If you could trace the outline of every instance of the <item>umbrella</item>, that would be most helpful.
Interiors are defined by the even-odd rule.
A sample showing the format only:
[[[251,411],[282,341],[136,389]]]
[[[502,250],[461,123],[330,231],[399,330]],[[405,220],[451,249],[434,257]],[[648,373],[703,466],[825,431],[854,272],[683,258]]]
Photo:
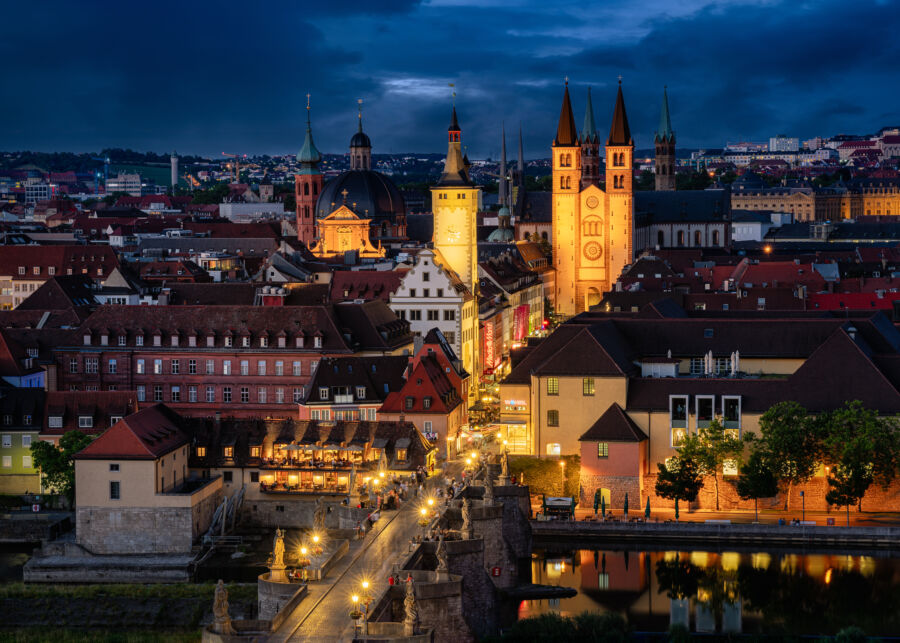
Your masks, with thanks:
[[[648,495],[645,510],[644,515],[645,513],[645,520],[649,521],[650,517],[650,500]]]
[[[293,444],[289,444],[281,447],[283,450],[290,451],[295,451],[304,449],[305,448],[298,445]]]
[[[628,510],[628,496],[627,491],[625,494],[623,512],[625,517],[627,518]]]
[[[602,491],[599,487],[595,492],[593,506],[594,514],[597,514],[598,509],[600,501],[602,495]]]
[[[605,496],[601,496],[601,503],[600,503],[602,515],[605,520],[606,505]]]

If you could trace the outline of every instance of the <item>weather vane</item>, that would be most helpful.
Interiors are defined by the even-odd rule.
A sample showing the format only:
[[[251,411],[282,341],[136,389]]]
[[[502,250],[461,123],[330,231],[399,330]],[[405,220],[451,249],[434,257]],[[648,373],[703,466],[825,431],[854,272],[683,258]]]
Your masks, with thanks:
[[[307,104],[306,106],[307,110],[310,110],[310,99],[311,95],[312,94],[308,93],[306,95],[307,100]]]
[[[454,83],[448,83],[448,87],[454,88],[451,93],[453,104],[455,108],[455,100],[456,96],[455,85]]]

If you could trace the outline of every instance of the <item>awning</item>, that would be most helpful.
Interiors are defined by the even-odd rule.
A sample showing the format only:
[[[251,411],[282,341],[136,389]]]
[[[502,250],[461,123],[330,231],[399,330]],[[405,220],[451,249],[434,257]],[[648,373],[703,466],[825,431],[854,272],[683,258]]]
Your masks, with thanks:
[[[408,448],[411,442],[410,438],[400,438],[395,441],[394,447],[399,449]]]
[[[360,452],[364,451],[364,447],[361,446],[356,444],[352,444],[345,448],[345,450],[355,452]]]

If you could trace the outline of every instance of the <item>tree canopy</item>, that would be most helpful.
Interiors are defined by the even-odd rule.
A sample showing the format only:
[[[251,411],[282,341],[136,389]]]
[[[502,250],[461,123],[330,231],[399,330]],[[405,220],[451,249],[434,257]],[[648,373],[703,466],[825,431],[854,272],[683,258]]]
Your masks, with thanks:
[[[70,505],[74,503],[75,491],[74,454],[86,447],[91,441],[91,437],[79,431],[69,431],[60,438],[58,446],[46,441],[37,441],[32,443],[31,450],[34,466],[40,470],[43,485],[57,493],[66,497],[69,501]]]

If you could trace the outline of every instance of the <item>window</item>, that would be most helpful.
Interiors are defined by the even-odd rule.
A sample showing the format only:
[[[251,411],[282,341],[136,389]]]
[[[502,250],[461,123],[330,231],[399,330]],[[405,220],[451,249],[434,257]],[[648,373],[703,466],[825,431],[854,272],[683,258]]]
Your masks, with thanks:
[[[454,345],[455,343],[455,332],[451,331],[448,331],[443,333],[446,339],[449,344]]]
[[[301,403],[303,400],[303,387],[295,387],[293,390],[293,403]]]
[[[120,500],[121,497],[120,492],[120,481],[110,481],[110,500]]]
[[[116,463],[113,463],[109,464],[109,471],[112,472],[118,472],[120,469],[120,465]]]
[[[144,339],[143,335],[137,335],[135,338],[135,342],[136,346],[140,347],[144,345]]]
[[[322,337],[315,337],[314,340],[314,347],[317,348],[321,348],[322,346]]]
[[[206,457],[206,447],[202,446],[198,446],[196,449],[196,456],[201,458]]]
[[[12,456],[2,456],[2,464],[3,468],[11,468],[12,466]]]
[[[154,371],[153,369],[154,374],[162,374],[162,360],[160,359],[155,359],[154,362]]]
[[[547,380],[547,395],[559,395],[559,379],[556,377],[549,377]]]
[[[172,335],[170,339],[170,343],[172,347],[177,347],[179,344],[179,337],[176,333],[176,335]]]
[[[197,372],[197,360],[195,359],[190,359],[189,362],[189,368],[188,373],[191,374],[196,374]]]
[[[180,374],[180,360],[176,359],[172,359],[171,362],[171,374]]]
[[[226,347],[232,347],[233,345],[233,338],[230,336],[225,336],[224,340],[225,346]]]
[[[153,345],[156,346],[161,346],[161,335],[157,334],[153,336]]]
[[[9,434],[4,434],[2,437],[2,447],[5,448],[11,448],[12,446],[12,436]]]
[[[258,483],[259,481],[259,472],[257,471],[254,471],[250,472],[250,481],[253,483]]]
[[[428,271],[424,272],[423,273],[423,281],[427,282],[430,281],[430,272],[426,272]]]
[[[432,399],[430,396],[425,396],[423,399],[423,409],[428,409],[431,407]]]
[[[456,319],[455,310],[445,310],[444,313],[444,320],[447,321],[453,321]]]
[[[319,395],[320,399],[325,400],[327,400],[329,396],[329,389],[326,387],[319,387]]]
[[[722,396],[722,410],[723,424],[725,429],[737,430],[736,438],[740,436],[741,422],[741,398],[738,396]]]
[[[163,402],[163,389],[162,385],[154,385],[154,402]]]
[[[278,376],[283,376],[284,372],[284,362],[282,361],[276,361],[275,364],[275,375]]]
[[[171,402],[180,402],[181,400],[180,390],[180,386],[171,386]]]
[[[266,362],[263,360],[259,360],[257,366],[258,375],[262,376],[266,375]]]
[[[250,457],[256,458],[260,457],[260,454],[261,450],[260,446],[251,446],[250,449]]]
[[[215,372],[215,364],[214,360],[209,359],[207,360],[206,361],[206,368],[205,370],[206,374],[214,374]]]
[[[407,396],[405,399],[405,408],[408,409],[412,409],[414,405],[415,398],[411,396]]]
[[[546,443],[546,455],[559,456],[561,452],[561,445],[558,443]]]
[[[421,319],[421,310],[417,310],[413,309],[409,311],[410,318],[411,321],[420,321]]]
[[[212,335],[208,335],[206,339],[207,348],[208,347],[214,347],[215,343],[215,337]]]
[[[267,389],[264,387],[258,387],[257,396],[257,402],[261,404],[267,403]]]
[[[25,468],[32,468],[33,466],[32,456],[28,455],[26,455],[22,457],[22,467]]]
[[[292,372],[293,376],[300,376],[302,373],[302,361],[294,361],[292,365]]]
[[[92,428],[94,423],[92,416],[79,416],[79,428]]]
[[[396,454],[397,460],[401,461],[405,461],[407,458],[407,449],[403,448],[399,448],[396,450]]]
[[[146,387],[143,385],[139,385],[136,387],[137,393],[137,399],[140,403],[146,400]],[[59,418],[60,422],[60,428],[62,425],[62,421],[61,423],[62,418]]]
[[[583,396],[593,396],[595,391],[594,377],[583,378]]]
[[[597,458],[608,458],[609,454],[609,443],[605,442],[599,442],[598,445]]]
[[[231,360],[224,360],[223,363],[223,375],[230,375],[232,374],[231,369]]]
[[[78,363],[77,359],[73,358],[71,360],[70,358],[69,368],[69,372],[72,373],[78,373]]]
[[[356,397],[359,399],[365,399],[366,395],[366,387],[364,386],[357,386],[356,389]]]
[[[704,372],[705,366],[703,357],[695,357],[690,359],[690,374],[695,375],[702,375]]]
[[[240,392],[240,397],[241,403],[249,403],[249,387],[241,387]]]
[[[227,458],[232,458],[233,456],[233,446],[227,446],[225,447],[224,448],[224,457]]]
[[[553,427],[559,427],[559,410],[547,410],[547,425]]]
[[[108,373],[112,374],[116,374],[117,372],[117,360],[115,359],[110,359],[108,362]]]
[[[243,336],[242,339],[242,347],[250,347],[251,343],[251,339],[250,336]]]
[[[697,424],[697,428],[708,427],[713,418],[714,412],[714,396],[697,396],[695,399]]]
[[[376,421],[377,415],[377,410],[374,408],[371,408],[367,409],[367,420],[370,421]],[[360,420],[361,418],[362,420],[362,414],[361,416]]]
[[[439,311],[437,310],[428,310],[427,313],[427,320],[430,321],[435,321],[439,320]]]
[[[261,336],[259,340],[260,346],[260,347],[264,347],[262,348],[268,347],[268,337],[264,336]]]
[[[233,482],[233,472],[231,471],[226,471],[224,472],[223,473],[223,482],[225,483],[229,483],[229,484]],[[228,449],[230,448],[226,448],[226,452]],[[229,457],[231,456],[227,456],[225,457]]]
[[[247,360],[241,360],[240,363],[240,374],[245,376],[249,374],[249,361]]]
[[[275,401],[278,405],[284,403],[284,388],[276,388],[275,393]]]
[[[670,426],[674,428],[687,428],[687,414],[688,396],[670,396]]]
[[[211,386],[206,386],[206,402],[211,403],[215,402],[215,389]]]
[[[22,435],[22,447],[26,448],[30,448],[30,447],[32,443],[32,436],[30,435]]]
[[[92,374],[98,373],[99,363],[99,358],[93,357],[87,357],[84,361],[85,373]]]

